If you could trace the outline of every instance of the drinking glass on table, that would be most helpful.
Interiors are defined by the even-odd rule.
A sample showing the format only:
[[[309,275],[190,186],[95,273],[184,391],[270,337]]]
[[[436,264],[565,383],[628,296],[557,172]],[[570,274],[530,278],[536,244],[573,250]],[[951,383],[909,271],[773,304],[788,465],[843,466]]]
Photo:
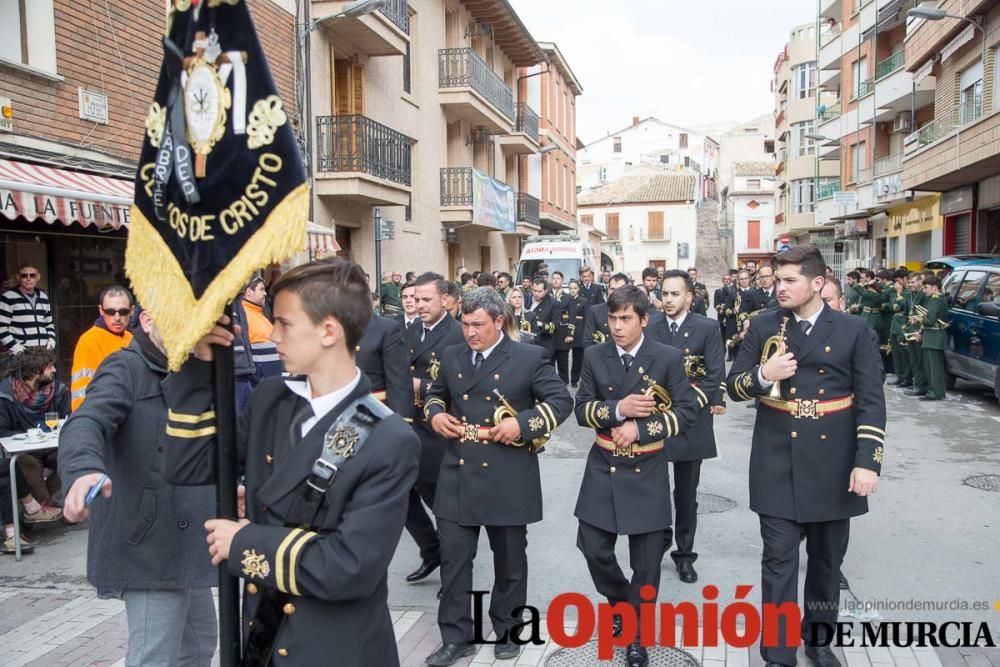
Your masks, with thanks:
[[[56,412],[47,412],[44,416],[45,423],[48,427],[51,432],[55,432],[59,424],[59,414]]]

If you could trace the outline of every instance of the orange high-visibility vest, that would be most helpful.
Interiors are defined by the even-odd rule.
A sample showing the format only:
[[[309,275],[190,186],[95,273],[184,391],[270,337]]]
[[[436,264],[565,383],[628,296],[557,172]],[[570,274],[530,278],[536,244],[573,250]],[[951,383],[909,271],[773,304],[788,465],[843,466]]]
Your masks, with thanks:
[[[74,351],[71,381],[71,411],[76,411],[83,402],[86,394],[86,389],[101,363],[108,355],[130,344],[133,335],[127,330],[119,336],[101,327],[95,325],[85,332],[80,338]]]

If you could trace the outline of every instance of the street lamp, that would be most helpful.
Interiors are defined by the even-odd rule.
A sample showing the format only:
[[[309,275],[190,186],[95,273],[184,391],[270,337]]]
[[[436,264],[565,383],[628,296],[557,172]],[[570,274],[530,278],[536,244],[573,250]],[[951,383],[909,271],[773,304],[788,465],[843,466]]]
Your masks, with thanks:
[[[542,146],[538,152],[539,156],[540,155],[551,152],[557,149],[559,145],[553,143]]]

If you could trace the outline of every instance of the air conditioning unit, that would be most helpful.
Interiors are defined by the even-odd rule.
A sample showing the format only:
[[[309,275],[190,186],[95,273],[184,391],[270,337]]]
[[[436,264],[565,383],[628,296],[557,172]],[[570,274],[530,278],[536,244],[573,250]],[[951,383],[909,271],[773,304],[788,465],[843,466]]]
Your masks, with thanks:
[[[912,128],[910,112],[902,112],[896,115],[893,125],[893,133],[910,133]]]

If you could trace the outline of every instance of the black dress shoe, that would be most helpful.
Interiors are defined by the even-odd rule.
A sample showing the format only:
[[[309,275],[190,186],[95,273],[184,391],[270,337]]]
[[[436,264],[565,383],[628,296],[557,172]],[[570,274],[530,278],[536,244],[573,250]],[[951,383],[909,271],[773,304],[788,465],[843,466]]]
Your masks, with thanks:
[[[441,565],[441,561],[438,559],[423,561],[420,567],[405,578],[408,583],[414,583],[427,577],[431,574]]]
[[[495,645],[494,650],[495,659],[500,660],[504,660],[516,658],[521,653],[521,646],[509,640]]]
[[[818,667],[841,667],[841,663],[830,647],[820,647],[806,646],[805,651],[806,656]]]
[[[923,396],[927,394],[926,390],[914,387],[914,388],[904,391],[905,396]]]
[[[466,643],[467,644],[444,644],[432,654],[426,658],[425,663],[432,667],[447,667],[455,663],[461,658],[474,654],[477,648],[474,645]]]
[[[649,663],[648,655],[646,649],[638,643],[634,643],[629,645],[626,656],[626,665],[629,667],[647,667]]]
[[[623,630],[623,626],[622,617],[616,613],[613,617],[613,623],[612,627],[613,633],[613,637],[617,638],[621,637]]]
[[[693,583],[697,581],[698,577],[692,563],[684,561],[676,563],[676,567],[680,580],[685,583]]]
[[[923,395],[918,398],[918,400],[923,401],[933,401],[944,400],[939,398],[933,397],[929,395]]]

